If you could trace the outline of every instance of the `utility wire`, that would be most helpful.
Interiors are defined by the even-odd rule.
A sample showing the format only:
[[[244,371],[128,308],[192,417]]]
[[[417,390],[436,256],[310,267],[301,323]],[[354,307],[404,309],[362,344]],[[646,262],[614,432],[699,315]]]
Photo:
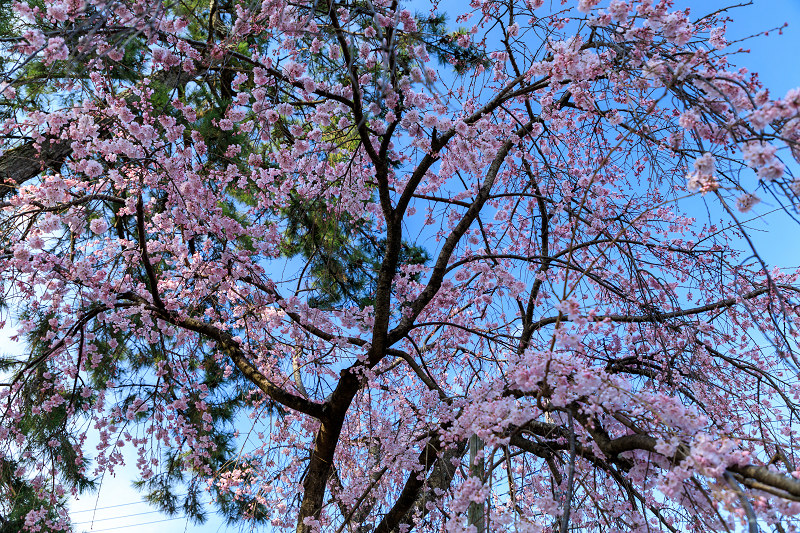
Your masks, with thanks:
[[[80,525],[87,524],[104,521],[120,519],[131,517],[144,515],[164,512],[160,510],[151,510],[149,511],[140,512],[127,515],[117,516],[88,520],[81,522],[74,523],[73,525]],[[206,502],[201,505],[207,505],[212,502]]]
[[[72,525],[80,525],[87,524],[104,521],[120,519],[136,516],[146,515],[149,514],[159,513],[162,511],[156,510],[152,510],[150,511],[140,512],[127,515],[109,517],[90,520],[75,523]]]
[[[98,530],[94,529],[87,530],[93,533],[97,533],[152,524],[191,518],[186,515],[179,517],[175,517],[141,523],[110,527]],[[101,518],[75,523],[72,526],[78,526],[92,524],[104,521],[121,519],[138,516],[163,512],[159,510],[153,510],[120,516]],[[121,507],[139,504],[152,504],[144,499],[139,501],[94,508],[69,513],[72,514],[83,513],[91,511],[96,511]],[[220,511],[212,511],[212,514],[216,514]],[[211,504],[210,500],[203,505]]]
[[[107,509],[140,504],[145,504],[152,505],[152,502],[145,500],[136,501],[125,503],[106,506],[100,507],[94,507],[86,509],[75,511],[70,511],[71,515]],[[175,497],[180,497],[185,496],[184,494],[176,494]]]
[[[118,526],[104,529],[96,530],[92,529],[90,533],[99,533],[109,531],[117,530],[127,528],[136,527],[153,524],[184,519],[189,518],[186,516],[177,517],[153,521],[122,526]]]
[[[138,500],[140,501],[126,503],[107,506],[101,507],[92,508],[76,511],[71,511],[70,514],[75,514],[88,512],[100,510],[120,507],[133,505],[145,503],[150,503],[144,500]]]

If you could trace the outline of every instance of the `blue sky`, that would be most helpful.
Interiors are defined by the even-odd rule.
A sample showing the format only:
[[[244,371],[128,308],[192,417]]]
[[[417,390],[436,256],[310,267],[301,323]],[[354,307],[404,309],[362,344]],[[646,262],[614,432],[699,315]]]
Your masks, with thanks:
[[[800,85],[800,0],[755,0],[753,5],[740,8],[733,12],[734,21],[728,30],[731,38],[743,37],[790,22],[781,35],[774,31],[769,37],[749,41],[745,45],[753,51],[749,56],[738,56],[735,63],[760,73],[763,83],[771,89],[772,97],[782,96],[789,89]],[[187,533],[208,533],[249,530],[247,526],[227,526],[217,517],[212,514],[210,520],[202,526],[189,525],[185,519],[162,521],[167,518],[141,502],[140,495],[129,486],[135,472],[131,469],[122,469],[117,476],[105,475],[99,494],[87,494],[71,504],[76,531],[103,531],[149,533],[168,531],[183,531]],[[756,223],[757,248],[768,263],[784,266],[800,266],[800,228],[788,222],[788,217],[779,214],[765,217]],[[678,5],[692,6],[694,14],[711,11],[725,4],[718,1],[684,1]],[[20,349],[8,340],[9,332],[3,330],[0,334],[0,346],[5,353]],[[769,211],[769,205],[762,205],[759,209],[761,213]],[[422,2],[414,2],[421,7]]]

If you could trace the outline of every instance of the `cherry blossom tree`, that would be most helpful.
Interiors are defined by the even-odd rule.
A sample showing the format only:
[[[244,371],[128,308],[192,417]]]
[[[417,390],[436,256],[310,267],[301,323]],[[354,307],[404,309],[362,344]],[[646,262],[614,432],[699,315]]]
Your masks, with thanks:
[[[672,531],[797,530],[800,495],[798,460],[798,271],[773,268],[761,259],[746,223],[762,197],[793,214],[800,188],[786,164],[800,149],[800,89],[773,99],[754,74],[734,66],[725,28],[735,9],[702,14],[674,8],[669,0],[594,1],[474,0],[467,6],[446,6],[451,27],[432,4],[419,13],[394,0],[165,3],[148,0],[50,0],[13,4],[12,36],[3,40],[1,92],[10,110],[0,126],[2,301],[30,350],[1,364],[0,483],[24,495],[13,518],[32,532],[70,529],[64,499],[119,468],[132,448],[141,479],[136,483],[156,506],[201,520],[210,511],[200,501],[206,490],[229,518],[297,532]]]

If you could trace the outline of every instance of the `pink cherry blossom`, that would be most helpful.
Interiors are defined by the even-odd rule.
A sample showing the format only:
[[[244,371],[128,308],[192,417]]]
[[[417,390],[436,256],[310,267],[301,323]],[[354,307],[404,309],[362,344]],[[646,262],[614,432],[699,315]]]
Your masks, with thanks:
[[[90,223],[90,230],[95,234],[103,234],[108,230],[108,226],[107,222],[103,219],[93,219]]]
[[[754,194],[748,193],[742,195],[738,197],[736,201],[736,205],[737,209],[743,213],[746,213],[752,209],[752,207],[759,203],[761,200]]]
[[[800,155],[800,89],[774,99],[725,36],[740,10],[687,10],[668,0],[478,0],[448,5],[446,22],[433,18],[434,6],[382,1],[325,3],[279,0],[178,6],[146,0],[106,3],[47,0],[14,4],[0,91],[10,107],[0,124],[0,290],[9,334],[28,343],[24,352],[5,361],[0,393],[0,465],[42,501],[26,502],[17,522],[28,531],[71,529],[65,498],[81,496],[82,481],[133,471],[152,501],[163,500],[167,486],[192,520],[192,496],[230,510],[240,526],[301,533],[548,531],[731,531],[763,525],[790,532],[800,528],[797,431],[800,273],[795,265],[768,264],[748,213],[763,197],[770,209],[797,207],[800,186],[786,157]]]

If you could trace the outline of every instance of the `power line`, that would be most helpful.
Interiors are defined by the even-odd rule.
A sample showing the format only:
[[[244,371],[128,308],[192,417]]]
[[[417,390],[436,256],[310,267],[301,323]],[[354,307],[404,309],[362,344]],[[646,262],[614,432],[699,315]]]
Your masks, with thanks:
[[[153,521],[122,526],[118,526],[99,530],[91,530],[92,533],[99,533],[109,531],[117,530],[127,528],[136,527],[153,524],[184,519],[189,518],[186,516],[177,517]]]
[[[134,505],[141,504],[145,504],[152,505],[153,503],[146,500],[141,500],[137,501],[125,503],[106,506],[100,507],[94,507],[82,510],[74,511],[70,511],[70,515],[74,515],[79,513],[83,513],[101,510],[121,507]],[[177,494],[174,496],[179,497],[185,496],[184,494]]]
[[[151,510],[127,515],[117,516],[102,518],[95,519],[82,522],[78,522],[72,525],[77,525],[88,524],[96,522],[112,520],[144,515],[164,512],[160,510]],[[207,502],[202,505],[207,505],[212,502]],[[115,507],[114,505],[109,507]],[[103,508],[98,508],[99,510]]]
[[[145,503],[150,503],[144,500],[138,500],[140,501],[126,503],[107,506],[101,507],[92,508],[76,511],[71,511],[70,515],[71,514],[75,514],[88,512],[100,510],[120,507],[133,505]]]
[[[104,521],[120,519],[136,516],[139,516],[149,514],[159,513],[162,511],[156,510],[151,510],[153,511],[148,511],[119,516],[109,517],[90,520],[82,522],[78,522],[72,525],[80,525],[87,524]]]

